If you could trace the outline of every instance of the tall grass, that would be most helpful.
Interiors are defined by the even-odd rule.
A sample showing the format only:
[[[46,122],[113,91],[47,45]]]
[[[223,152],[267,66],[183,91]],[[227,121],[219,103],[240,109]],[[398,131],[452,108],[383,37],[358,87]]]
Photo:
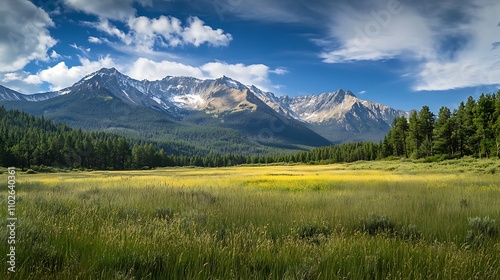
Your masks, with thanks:
[[[387,279],[500,279],[500,246],[497,225],[500,219],[500,176],[483,171],[499,163],[493,162],[463,160],[439,164],[396,162],[359,163],[346,165],[312,166],[263,166],[211,169],[180,168],[130,172],[103,172],[19,175],[17,270],[16,275],[1,271],[3,279]],[[7,232],[1,231],[0,240],[6,240]],[[7,244],[3,241],[0,246],[5,253]],[[1,221],[5,224],[6,213],[2,212]],[[0,198],[6,202],[6,193],[1,193]],[[5,264],[6,253],[0,260]]]

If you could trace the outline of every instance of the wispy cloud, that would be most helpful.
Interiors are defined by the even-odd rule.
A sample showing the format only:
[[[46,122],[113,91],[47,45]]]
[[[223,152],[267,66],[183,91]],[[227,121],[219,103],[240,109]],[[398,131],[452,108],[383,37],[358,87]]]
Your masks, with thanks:
[[[456,0],[444,0],[440,1],[428,0],[413,1],[409,0],[365,1],[360,0],[316,1],[312,2],[300,0],[282,1],[232,1],[218,0],[226,4],[231,3],[224,11],[226,15],[267,22],[298,23],[307,24],[318,29],[318,36],[310,40],[323,50],[317,55],[326,63],[355,63],[359,61],[373,61],[396,59],[408,66],[402,70],[414,84],[413,89],[418,91],[427,90],[442,90],[469,87],[485,84],[500,84],[500,47],[500,25],[499,21],[500,3],[496,0],[480,0],[476,1]],[[407,68],[414,68],[411,73],[407,73]]]
[[[132,17],[136,14],[136,10],[132,4],[137,3],[143,6],[148,6],[152,4],[152,0],[63,0],[65,5],[75,10],[84,12],[90,14],[110,19],[119,20],[125,20]]]
[[[103,43],[103,40],[99,38],[93,36],[89,36],[88,40],[90,43],[99,44]]]
[[[413,64],[416,70],[411,73],[414,83],[413,89],[417,91],[428,90],[445,90],[489,84],[500,84],[500,53],[494,43],[500,41],[500,30],[497,25],[500,3],[488,0],[483,0],[456,6],[448,0],[432,6],[427,1],[417,4],[408,2],[388,1],[386,6],[383,5],[362,11],[346,8],[337,13],[330,27],[331,33],[332,48],[323,52],[320,56],[326,63],[348,63],[365,60],[398,59],[408,64]]]
[[[70,43],[70,47],[71,47],[76,50],[80,51],[83,55],[88,56],[90,51],[91,51],[91,48],[86,48],[82,46],[77,45],[76,43],[72,43],[71,45]]]

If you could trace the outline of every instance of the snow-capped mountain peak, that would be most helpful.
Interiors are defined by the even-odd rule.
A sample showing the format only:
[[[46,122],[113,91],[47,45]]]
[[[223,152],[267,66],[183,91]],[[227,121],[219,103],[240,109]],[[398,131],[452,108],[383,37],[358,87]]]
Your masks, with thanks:
[[[319,94],[312,94],[294,97],[286,96],[277,97],[272,92],[265,92],[255,86],[246,86],[238,81],[225,76],[215,79],[209,79],[203,80],[191,77],[179,77],[167,76],[161,80],[151,81],[145,80],[139,81],[123,74],[113,68],[103,68],[84,77],[74,85],[60,91],[28,95],[21,94],[0,86],[0,101],[23,101],[38,102],[64,95],[83,94],[87,95],[100,94],[103,101],[117,99],[132,106],[148,107],[165,113],[175,118],[180,119],[191,112],[203,112],[215,116],[222,112],[234,113],[243,111],[254,112],[260,107],[265,108],[269,111],[274,111],[282,117],[299,121],[308,124],[312,130],[316,126],[325,126],[340,128],[344,131],[388,131],[390,124],[394,118],[402,115],[408,116],[407,112],[401,111],[373,102],[358,99],[351,91],[340,89],[336,91]]]

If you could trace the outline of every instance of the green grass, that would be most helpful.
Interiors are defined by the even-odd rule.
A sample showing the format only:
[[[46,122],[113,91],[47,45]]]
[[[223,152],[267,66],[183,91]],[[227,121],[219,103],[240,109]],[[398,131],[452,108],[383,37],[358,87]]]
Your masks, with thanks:
[[[6,273],[6,253],[2,253],[3,270],[0,277],[4,279],[500,279],[500,239],[498,234],[500,219],[500,177],[488,171],[499,166],[499,161],[465,159],[439,163],[391,162],[364,162],[341,165],[311,166],[254,166],[212,169],[184,168],[162,169],[150,171],[37,174],[18,174],[17,231],[17,271],[15,275]],[[0,201],[7,201],[7,191],[0,194]],[[2,211],[1,220],[5,229],[6,212]],[[7,232],[2,230],[0,240],[6,240]],[[1,242],[2,252],[7,252],[6,242]]]

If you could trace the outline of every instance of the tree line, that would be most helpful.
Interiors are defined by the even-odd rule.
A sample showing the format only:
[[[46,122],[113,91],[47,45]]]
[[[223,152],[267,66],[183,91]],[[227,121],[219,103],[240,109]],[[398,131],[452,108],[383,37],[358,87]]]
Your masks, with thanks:
[[[390,131],[380,143],[366,142],[350,143],[313,149],[309,151],[290,154],[264,155],[205,153],[178,153],[171,147],[163,148],[156,142],[129,138],[109,133],[84,131],[80,129],[73,129],[63,124],[56,124],[41,117],[37,117],[15,110],[7,111],[4,107],[0,107],[0,165],[39,169],[44,166],[64,168],[116,170],[177,166],[221,167],[245,164],[302,163],[335,163],[378,160],[390,157],[403,157],[412,158],[435,157],[445,158],[466,156],[483,157],[500,157],[500,91],[496,94],[483,94],[476,100],[470,97],[452,112],[448,107],[442,107],[436,117],[426,105],[419,111],[413,111],[409,118],[401,117],[394,119]]]
[[[482,94],[477,101],[470,96],[465,103],[461,102],[457,109],[452,111],[446,107],[441,107],[437,116],[432,113],[427,106],[423,106],[421,110],[412,112],[409,118],[401,117],[395,119],[392,124],[392,128],[385,138],[382,144],[383,157],[389,156],[419,158],[432,156],[453,157],[473,156],[478,158],[489,157],[499,158],[500,154],[500,91],[496,94]]]

